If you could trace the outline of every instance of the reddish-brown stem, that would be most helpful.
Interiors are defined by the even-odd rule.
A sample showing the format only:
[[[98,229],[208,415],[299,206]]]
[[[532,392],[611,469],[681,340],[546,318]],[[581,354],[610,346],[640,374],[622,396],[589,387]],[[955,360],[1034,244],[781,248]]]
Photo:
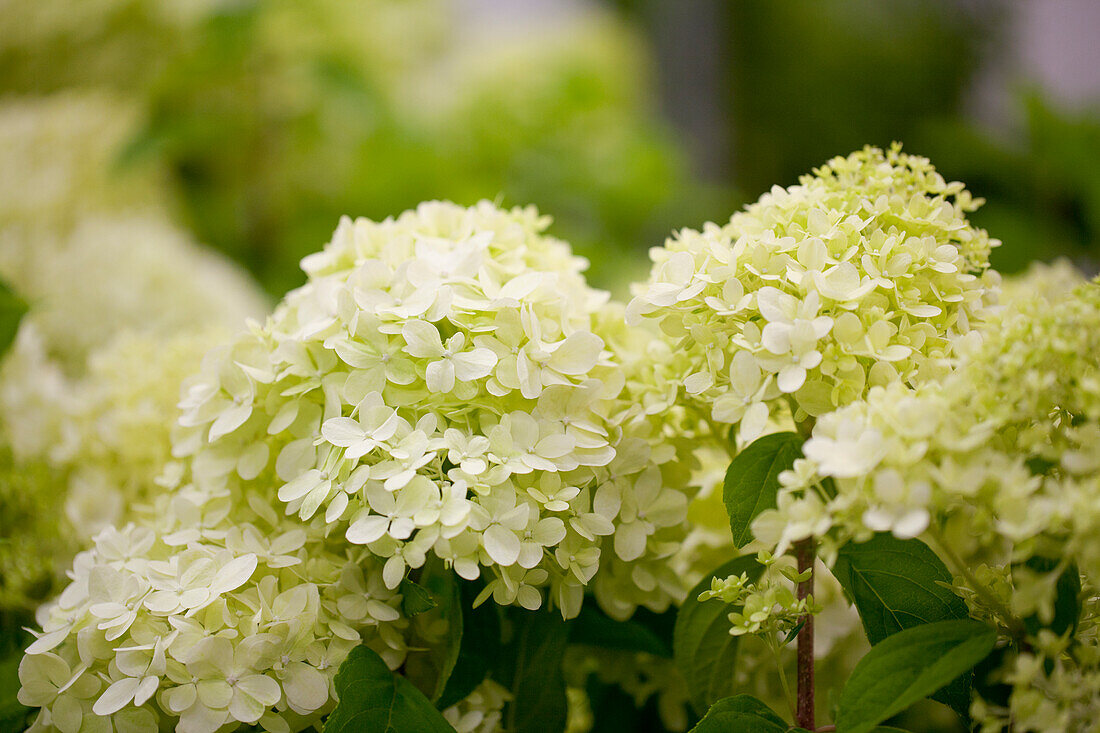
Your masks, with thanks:
[[[815,731],[814,660],[814,618],[812,613],[808,613],[801,618],[802,626],[797,635],[797,686],[796,725],[811,731]],[[796,543],[795,550],[799,573],[810,570],[810,576],[797,585],[797,596],[800,600],[812,594],[814,584],[812,571],[815,557],[813,538],[809,538]]]

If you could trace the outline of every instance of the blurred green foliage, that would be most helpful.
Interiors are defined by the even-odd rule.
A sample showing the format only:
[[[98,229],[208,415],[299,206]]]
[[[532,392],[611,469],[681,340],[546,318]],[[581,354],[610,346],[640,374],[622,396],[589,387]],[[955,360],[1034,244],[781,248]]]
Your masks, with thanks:
[[[735,169],[746,190],[762,191],[774,184],[789,185],[801,174],[830,158],[869,144],[887,146],[896,139],[908,143],[924,119],[957,114],[978,59],[981,39],[993,32],[996,17],[965,13],[960,4],[949,0],[797,0],[782,3],[748,0],[729,4],[731,36],[728,49]]]
[[[1045,260],[1060,256],[1068,257],[1086,271],[1095,273],[1100,259],[1100,115],[1086,112],[1071,114],[1060,111],[1034,92],[1021,99],[1023,123],[1020,133],[1001,139],[959,119],[928,120],[916,136],[921,151],[937,161],[945,176],[967,181],[972,189],[988,201],[971,219],[1004,241],[1004,245],[993,252],[992,264],[1006,274],[1020,270],[1033,260]]]
[[[94,0],[95,18],[81,10],[84,25],[66,20],[63,0],[14,0],[7,24],[0,21],[0,92],[43,93],[75,85],[105,85],[136,96],[145,113],[144,122],[121,157],[123,165],[156,158],[173,172],[184,219],[200,238],[245,263],[274,295],[300,283],[297,261],[326,242],[341,214],[384,218],[431,198],[470,203],[485,197],[510,205],[533,203],[556,218],[555,231],[593,261],[594,280],[608,286],[626,280],[645,248],[660,241],[673,226],[725,216],[732,202],[729,196],[694,184],[681,150],[655,112],[649,93],[650,58],[637,30],[597,6],[566,22],[464,26],[460,7],[442,0],[209,0],[196,4],[147,0]],[[18,40],[17,21],[33,30],[34,43]]]
[[[658,67],[641,31],[668,15],[652,11],[655,0],[618,0],[584,10],[569,22],[470,23],[461,5],[441,0],[90,0],[75,7],[62,0],[11,0],[0,20],[0,93],[34,95],[75,87],[107,87],[137,101],[143,119],[120,158],[123,165],[152,160],[168,167],[174,179],[181,216],[200,238],[243,262],[274,295],[301,282],[296,261],[326,242],[341,214],[386,217],[433,197],[469,203],[484,197],[510,204],[534,203],[557,219],[554,230],[592,260],[594,281],[619,287],[642,269],[643,252],[676,227],[726,219],[736,205],[775,184],[786,185],[828,158],[863,146],[899,140],[990,201],[974,219],[1006,243],[993,257],[1006,272],[1061,253],[1085,260],[1095,251],[1100,204],[1096,116],[1067,118],[1035,98],[1028,101],[1025,134],[1003,141],[965,121],[963,110],[976,68],[998,45],[1006,4],[992,0],[961,4],[950,0],[793,0],[783,3],[749,0],[717,5],[728,37],[721,49],[727,81],[717,92],[728,111],[732,180],[708,187],[694,179],[682,144],[658,115],[651,95]]]

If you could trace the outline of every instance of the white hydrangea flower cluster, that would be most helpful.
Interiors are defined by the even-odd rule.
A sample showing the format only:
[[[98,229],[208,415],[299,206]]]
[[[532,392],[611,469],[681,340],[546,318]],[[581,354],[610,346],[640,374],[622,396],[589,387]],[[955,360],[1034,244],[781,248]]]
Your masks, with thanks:
[[[247,317],[262,316],[269,308],[265,298],[238,267],[201,247],[168,220],[168,187],[162,171],[149,165],[119,168],[118,155],[139,119],[134,105],[116,95],[101,91],[63,92],[42,98],[14,98],[0,106],[0,275],[33,306],[26,321],[35,325],[46,353],[74,376],[83,373],[89,352],[107,343],[117,332],[131,330],[156,335],[217,326],[237,330]]]
[[[819,415],[863,397],[870,387],[896,382],[910,384],[946,372],[955,336],[967,333],[981,319],[998,276],[987,268],[989,251],[999,243],[969,224],[965,216],[980,205],[960,183],[946,183],[925,158],[903,154],[896,145],[887,151],[869,147],[846,158],[837,157],[788,189],[775,187],[723,227],[707,223],[702,231],[684,230],[650,253],[654,263],[649,281],[637,287],[627,313],[632,321],[652,319],[691,361],[682,381],[687,397],[706,409],[714,422],[739,425],[739,437],[746,444],[762,433],[771,414],[786,396],[798,419]]]
[[[138,105],[115,92],[96,88],[58,92],[44,96],[6,96],[0,108],[0,201],[0,228],[18,224],[22,233],[33,233],[36,227],[65,228],[89,214],[111,211],[167,210],[167,179],[163,171],[151,165],[134,165],[121,170],[117,161],[123,145],[140,121]],[[6,237],[0,240],[0,263],[23,257],[40,257],[41,253],[21,252],[17,242]],[[2,34],[5,41],[20,34]]]
[[[1032,650],[1021,653],[1003,673],[1005,683],[1013,687],[1007,705],[998,705],[979,698],[974,702],[972,713],[982,733],[1001,733],[1005,731],[1019,731],[1023,733],[1044,733],[1048,731],[1085,731],[1094,729],[1100,702],[1100,643],[1094,626],[1084,639],[1071,641],[1047,631],[1041,632]],[[1096,618],[1095,607],[1089,616]],[[1072,645],[1072,657],[1067,653]]]
[[[511,693],[500,684],[490,679],[486,679],[465,698],[461,701],[443,711],[443,716],[455,729],[457,733],[502,733],[505,729],[502,722],[502,716],[504,705],[512,699]]]
[[[55,446],[60,444],[66,418],[66,406],[72,403],[72,382],[57,361],[49,357],[42,336],[25,315],[12,346],[0,362],[0,442],[10,447],[17,461],[48,460]]]
[[[157,480],[167,491],[155,497],[141,524],[103,530],[74,564],[72,585],[41,614],[42,632],[20,665],[23,704],[42,707],[35,729],[75,730],[101,716],[126,729],[152,731],[172,724],[185,733],[212,732],[234,721],[275,731],[300,730],[320,719],[333,705],[331,677],[347,652],[362,638],[395,669],[404,661],[408,623],[401,613],[400,580],[434,552],[467,578],[492,571],[486,593],[501,603],[541,606],[543,587],[554,588],[553,602],[571,616],[597,571],[609,580],[594,587],[610,610],[632,609],[640,600],[662,608],[683,589],[671,568],[660,578],[646,567],[662,567],[682,536],[688,494],[665,480],[681,480],[676,447],[662,440],[659,424],[633,403],[626,370],[612,358],[618,346],[595,335],[605,296],[586,287],[565,244],[540,234],[548,222],[532,209],[502,211],[485,202],[471,209],[432,203],[384,223],[344,221],[327,250],[306,262],[311,282],[289,296],[267,323],[206,356],[203,370],[184,390],[184,413],[172,445],[177,458]],[[475,730],[489,729],[503,700],[498,689],[481,689],[446,714]]]
[[[168,456],[182,378],[196,370],[207,348],[268,310],[266,299],[240,269],[202,248],[167,220],[167,193],[160,172],[137,166],[121,171],[116,164],[119,150],[137,119],[135,107],[111,93],[81,90],[37,98],[10,98],[0,108],[0,274],[31,306],[0,371],[0,443],[10,447],[17,467],[49,466],[49,480],[33,482],[41,503],[62,506],[63,532],[80,544],[109,522],[125,523],[150,491]],[[45,557],[58,544],[52,529],[20,536],[26,548],[38,542]]]
[[[182,733],[212,733],[231,723],[257,724],[274,733],[307,728],[334,705],[332,681],[341,660],[363,640],[395,668],[403,661],[406,648],[400,595],[382,582],[382,563],[372,555],[274,510],[275,488],[234,493],[201,487],[178,463],[166,471],[165,484],[175,476],[185,480],[175,490],[158,496],[148,525],[101,531],[92,550],[79,554],[71,572],[72,584],[39,614],[43,630],[20,664],[21,703],[42,708],[31,730],[83,730],[156,731],[170,727]]]
[[[1067,298],[1079,286],[1088,281],[1085,275],[1068,258],[1059,258],[1050,262],[1032,261],[1022,273],[1011,275],[1005,275],[1002,281],[1000,303],[1009,304],[1015,301],[1041,297],[1051,302]]]
[[[181,384],[198,369],[205,352],[228,339],[231,331],[215,326],[199,331],[185,331],[161,336],[123,331],[106,345],[91,352],[84,376],[69,382],[63,403],[52,406],[56,419],[57,441],[47,454],[52,465],[68,473],[64,511],[78,535],[86,541],[109,525],[120,526],[138,517],[152,495],[163,490],[155,481],[171,458],[171,430],[179,415],[178,406]]]
[[[1100,524],[1092,498],[1100,488],[1100,380],[1094,356],[1100,349],[1100,283],[1087,283],[1053,304],[1041,297],[1017,301],[996,316],[962,359],[961,367],[946,380],[911,391],[897,385],[873,389],[866,399],[820,418],[804,448],[805,458],[779,477],[784,486],[778,511],[760,515],[754,526],[757,536],[781,543],[803,538],[807,522],[823,522],[844,537],[864,538],[872,531],[891,531],[899,537],[915,537],[945,517],[966,525],[965,555],[977,554],[979,541],[988,552],[1046,537],[1066,542],[1059,554],[1075,557],[1086,575],[1100,572],[1100,551],[1091,540]],[[838,492],[831,500],[810,489],[828,476]]]
[[[578,613],[585,588],[604,565],[610,581],[596,584],[597,597],[610,612],[627,615],[638,602],[661,609],[682,593],[682,581],[669,569],[659,577],[649,570],[677,549],[687,504],[673,445],[663,440],[658,424],[628,397],[626,373],[596,329],[607,295],[587,288],[580,273],[584,263],[561,242],[542,234],[549,221],[530,208],[503,211],[485,201],[470,209],[434,202],[382,222],[344,219],[326,250],[303,261],[310,282],[288,295],[269,322],[211,356],[185,396],[177,453],[204,467],[203,481],[232,487],[277,481],[279,501],[302,522],[317,523],[385,560],[384,582],[393,589],[432,552],[468,580],[490,571],[485,593],[499,603],[540,608],[545,587],[567,618]]]
[[[57,93],[41,97],[8,97],[0,107],[0,275],[31,300],[37,300],[54,279],[53,268],[61,261],[71,229],[90,216],[162,215],[168,210],[166,178],[159,168],[147,165],[120,170],[116,160],[125,141],[138,121],[137,106],[119,95],[101,89]]]
[[[946,380],[909,390],[899,384],[873,388],[865,399],[821,418],[794,469],[783,473],[779,508],[761,514],[752,527],[758,538],[781,547],[827,528],[826,548],[886,530],[905,539],[926,533],[964,576],[956,581],[965,597],[1009,636],[1026,635],[1028,649],[1004,672],[1014,686],[1008,710],[983,701],[975,708],[993,732],[1011,718],[1014,730],[1075,729],[1076,721],[1094,719],[1100,707],[1094,694],[1100,675],[1100,657],[1095,653],[1096,605],[1086,604],[1074,653],[1065,653],[1065,639],[1026,630],[1021,618],[1053,619],[1057,580],[1072,561],[1081,574],[1085,599],[1094,595],[1094,579],[1100,571],[1100,549],[1095,541],[1100,525],[1100,374],[1095,357],[1100,351],[1100,282],[1094,281],[1053,297],[1018,298],[990,321],[981,336],[962,353],[960,367]],[[1020,569],[1030,559],[1059,559],[1048,572]],[[826,478],[836,490],[833,496],[821,490]]]
[[[92,215],[75,224],[71,232],[60,237],[53,252],[43,252],[33,272],[2,272],[33,306],[27,320],[41,333],[48,354],[62,364],[68,373],[78,375],[85,370],[89,355],[121,332],[135,332],[157,337],[219,328],[231,332],[243,329],[246,318],[263,316],[269,309],[266,298],[239,267],[217,254],[206,249],[160,215]],[[48,247],[51,239],[38,240]]]

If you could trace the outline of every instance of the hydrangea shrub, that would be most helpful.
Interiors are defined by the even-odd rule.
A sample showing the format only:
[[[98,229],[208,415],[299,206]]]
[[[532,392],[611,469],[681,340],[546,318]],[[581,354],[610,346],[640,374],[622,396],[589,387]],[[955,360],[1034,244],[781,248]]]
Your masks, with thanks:
[[[1100,700],[1092,579],[1100,570],[1095,499],[1100,488],[1100,288],[1060,264],[1002,288],[987,258],[997,242],[966,219],[980,201],[898,146],[834,159],[788,189],[775,188],[724,224],[683,231],[652,252],[653,270],[627,306],[586,285],[584,266],[535,209],[430,202],[383,221],[344,218],[325,249],[303,260],[307,283],[287,295],[270,316],[196,357],[200,341],[123,336],[90,358],[80,382],[56,368],[51,379],[83,386],[54,455],[75,478],[94,476],[132,502],[73,562],[68,587],[38,611],[39,627],[19,667],[19,703],[38,710],[31,730],[350,731],[376,717],[396,731],[580,731],[659,724],[666,730],[815,730],[827,714],[838,731],[870,731],[927,696],[984,730],[1089,730]],[[148,362],[181,387],[178,419],[163,420],[165,382],[119,368],[125,360]],[[157,435],[144,452],[126,449],[140,434]]]

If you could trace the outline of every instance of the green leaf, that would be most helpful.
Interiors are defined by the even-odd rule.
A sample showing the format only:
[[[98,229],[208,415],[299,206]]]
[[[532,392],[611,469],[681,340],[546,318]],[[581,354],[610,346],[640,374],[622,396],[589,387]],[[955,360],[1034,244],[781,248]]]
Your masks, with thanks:
[[[866,542],[848,544],[841,548],[833,570],[835,576],[855,604],[868,639],[872,645],[903,629],[944,620],[969,618],[966,603],[949,588],[953,577],[941,559],[925,544],[917,539],[899,539],[886,532],[877,534]],[[968,672],[933,695],[934,699],[947,705],[964,718],[968,717],[973,675]]]
[[[634,696],[624,691],[617,683],[602,681],[597,673],[588,676],[584,688],[591,716],[591,726],[587,733],[623,733],[627,730],[631,733],[683,733],[683,729],[674,725],[671,730],[664,725],[661,718],[658,695],[651,695],[640,705]],[[692,714],[685,716],[686,725],[692,725],[699,719]]]
[[[879,533],[866,542],[846,544],[839,552],[833,571],[836,577],[855,604],[868,638],[872,645],[903,629],[943,620],[968,618],[966,603],[948,587],[952,581],[952,576],[942,561],[927,545],[916,539],[901,540],[888,533]]]
[[[704,577],[689,593],[677,615],[673,643],[675,662],[687,681],[693,707],[700,714],[704,714],[712,703],[733,693],[733,672],[740,639],[729,634],[728,614],[737,606],[723,603],[720,599],[698,600],[699,593],[710,589],[712,577],[724,578],[734,574],[748,573],[750,580],[758,579],[764,568],[752,556],[743,556],[725,563]]]
[[[752,520],[763,511],[777,507],[778,479],[779,473],[792,467],[795,459],[801,456],[803,438],[792,432],[772,434],[759,438],[739,453],[730,464],[724,481],[723,498],[728,513],[735,546],[740,548],[752,540],[750,528]]]
[[[436,704],[438,708],[444,709],[469,695],[486,677],[493,668],[501,654],[501,627],[499,609],[496,603],[485,603],[474,609],[473,604],[481,586],[472,582],[459,582],[462,608],[462,623],[463,631],[457,660],[443,692]]]
[[[27,311],[27,304],[2,281],[0,281],[0,356],[4,355],[11,346],[18,331],[21,320]]]
[[[511,616],[515,626],[514,642],[506,652],[513,662],[509,683],[513,698],[506,711],[505,718],[506,729],[511,733],[559,733],[565,729],[567,717],[567,704],[562,664],[569,634],[569,626],[555,610],[546,608],[537,612],[518,612]]]
[[[420,575],[419,584],[438,606],[416,616],[412,622],[412,638],[403,671],[405,677],[423,692],[434,702],[441,698],[458,659],[463,635],[463,611],[459,585],[453,571],[445,567],[441,561],[434,558],[425,564]]]
[[[334,682],[339,702],[326,721],[324,733],[455,733],[454,729],[416,687],[403,677],[394,674],[374,651],[365,646],[359,646],[353,649],[338,671]]]
[[[692,729],[692,733],[786,733],[789,727],[787,723],[764,703],[749,695],[742,694],[719,700],[713,704],[699,723]]]
[[[913,627],[896,633],[874,646],[857,665],[840,696],[836,721],[837,733],[869,733],[880,723],[935,692],[981,662],[992,650],[996,641],[996,631],[981,622],[967,619],[942,621]]]
[[[1046,628],[1061,636],[1069,630],[1071,637],[1076,632],[1081,613],[1081,598],[1082,590],[1079,571],[1075,563],[1071,562],[1057,579],[1055,590],[1054,614],[1049,624],[1043,624],[1037,614],[1024,618],[1025,628],[1030,635],[1037,635],[1042,628]],[[1059,560],[1035,556],[1023,563],[1031,571],[1038,574],[1045,574],[1054,571],[1059,565]]]
[[[400,591],[402,595],[402,608],[405,615],[411,617],[431,610],[437,607],[437,603],[426,589],[409,579],[404,579],[400,585]]]
[[[653,631],[636,620],[615,621],[593,604],[585,604],[577,618],[573,622],[570,633],[570,643],[581,644],[610,649],[645,652],[653,655],[667,658],[672,657],[672,652],[668,645]]]

